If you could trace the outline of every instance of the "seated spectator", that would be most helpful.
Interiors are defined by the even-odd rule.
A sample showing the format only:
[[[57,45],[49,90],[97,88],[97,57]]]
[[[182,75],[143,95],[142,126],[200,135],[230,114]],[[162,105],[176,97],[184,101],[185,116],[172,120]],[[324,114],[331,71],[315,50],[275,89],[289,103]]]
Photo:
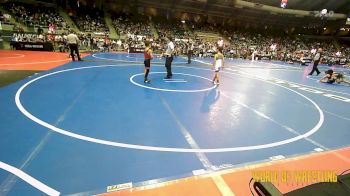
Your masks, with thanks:
[[[96,8],[93,8],[89,6],[81,6],[79,9],[72,11],[74,12],[69,12],[72,14],[72,18],[80,30],[84,32],[99,33],[103,33],[107,31],[108,31],[108,29],[104,21],[103,15],[101,11]]]
[[[63,17],[62,17],[57,13],[56,9],[48,7],[44,7],[40,4],[31,5],[29,4],[17,2],[12,2],[4,5],[6,9],[10,11],[11,13],[16,19],[29,26],[41,26],[48,27],[50,23],[51,24],[57,27],[62,27],[61,24],[66,21],[64,21]]]

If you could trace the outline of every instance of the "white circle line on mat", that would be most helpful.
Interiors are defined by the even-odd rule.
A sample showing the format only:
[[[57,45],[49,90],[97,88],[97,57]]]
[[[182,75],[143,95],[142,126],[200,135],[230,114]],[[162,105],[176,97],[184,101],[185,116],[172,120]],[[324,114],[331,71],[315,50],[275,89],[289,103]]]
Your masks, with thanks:
[[[119,59],[121,60],[110,58],[99,57],[95,54],[93,54],[92,57],[95,58],[99,59],[112,61],[117,62],[126,62],[139,63],[143,63],[143,59],[141,58],[139,58],[140,60],[123,60]],[[188,62],[174,62],[171,64],[185,64]],[[129,57],[125,56],[128,58],[132,58],[134,57]],[[155,62],[158,63],[162,63],[160,62]],[[138,59],[138,58],[134,58],[134,59]],[[112,52],[111,54],[113,54]]]
[[[72,59],[61,59],[63,60],[48,61],[40,61],[36,62],[20,63],[16,63],[4,64],[0,64],[0,66],[11,65],[21,65],[36,64],[42,64],[49,63],[58,62],[69,61]]]
[[[135,85],[145,88],[154,90],[170,92],[190,93],[195,92],[199,92],[208,91],[213,89],[218,85],[212,85],[211,87],[203,89],[191,90],[184,90],[172,89],[168,89],[153,87],[141,84],[138,83],[134,81],[134,79],[135,77],[141,75],[145,75],[142,73],[138,74],[136,74],[130,77],[130,82],[134,84]],[[196,77],[204,79],[209,81],[210,82],[212,81],[208,78],[203,77],[201,76],[189,74],[183,73],[175,73],[175,72],[172,74],[177,75],[182,75]],[[149,74],[164,74],[167,72],[152,72]]]
[[[111,67],[117,67],[122,65],[98,65],[100,66],[79,67],[70,69],[62,70],[50,73],[43,75],[31,80],[20,87],[16,93],[15,98],[15,102],[19,110],[26,116],[33,121],[45,127],[63,135],[82,140],[94,143],[117,147],[134,149],[151,151],[172,152],[195,153],[212,153],[227,152],[242,151],[255,150],[269,148],[283,145],[291,143],[302,139],[308,137],[318,131],[322,125],[324,121],[324,116],[323,112],[320,108],[314,101],[302,94],[298,92],[283,86],[276,84],[278,86],[282,87],[299,95],[306,99],[314,105],[319,113],[319,120],[317,124],[311,129],[305,133],[292,138],[276,142],[258,145],[237,147],[219,148],[194,149],[188,148],[182,148],[162,147],[141,145],[124,143],[109,141],[86,136],[78,134],[59,128],[40,119],[33,115],[25,109],[21,102],[20,97],[23,90],[27,87],[34,82],[46,77],[60,73],[77,70],[86,69],[96,68]],[[233,74],[238,75],[231,72],[225,72],[223,73]],[[199,68],[201,69],[210,71],[209,69]],[[254,77],[250,77],[253,79],[259,79]],[[182,67],[185,68],[194,68],[192,67]]]
[[[0,168],[11,173],[16,176],[20,178],[34,187],[46,194],[52,196],[57,196],[61,193],[36,179],[19,169],[14,167],[10,165],[0,161]]]

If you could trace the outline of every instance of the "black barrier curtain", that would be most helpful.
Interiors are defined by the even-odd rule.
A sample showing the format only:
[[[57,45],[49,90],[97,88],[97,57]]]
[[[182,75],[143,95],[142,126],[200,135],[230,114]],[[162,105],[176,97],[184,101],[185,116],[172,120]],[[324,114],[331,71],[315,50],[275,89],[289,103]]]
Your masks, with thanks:
[[[36,43],[30,42],[16,42],[15,45],[16,50],[26,50],[43,51],[52,51],[54,50],[53,45],[51,42]]]
[[[144,48],[140,48],[130,47],[129,52],[132,53],[143,53],[144,52]]]

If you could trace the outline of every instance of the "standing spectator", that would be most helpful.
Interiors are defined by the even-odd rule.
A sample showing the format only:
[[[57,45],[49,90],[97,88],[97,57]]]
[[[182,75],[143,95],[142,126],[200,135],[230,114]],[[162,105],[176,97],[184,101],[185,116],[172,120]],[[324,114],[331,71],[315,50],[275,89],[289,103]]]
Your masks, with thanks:
[[[0,18],[0,38],[0,42],[4,41],[2,39],[2,18]],[[2,16],[1,11],[0,13],[0,17]]]
[[[220,37],[220,38],[217,42],[217,47],[223,49],[224,47],[224,41],[222,37]]]
[[[18,41],[18,39],[15,33],[13,33],[13,35],[11,37],[10,45],[13,50],[16,48],[16,44]]]

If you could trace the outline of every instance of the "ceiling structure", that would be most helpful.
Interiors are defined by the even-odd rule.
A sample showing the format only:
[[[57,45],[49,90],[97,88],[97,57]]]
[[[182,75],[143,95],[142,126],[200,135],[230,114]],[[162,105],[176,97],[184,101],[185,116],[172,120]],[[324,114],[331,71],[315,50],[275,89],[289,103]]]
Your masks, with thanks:
[[[264,25],[288,27],[305,27],[318,26],[320,27],[333,25],[334,26],[341,26],[345,23],[345,19],[333,20],[329,21],[318,17],[310,16],[301,16],[284,13],[271,12],[259,9],[259,5],[255,5],[254,9],[242,7],[236,0],[133,0],[139,6],[151,7],[166,10],[171,13],[178,12],[182,12],[207,16],[219,17],[229,19],[236,21],[246,22],[253,25]],[[301,2],[309,2],[308,5],[310,9],[309,11],[316,9],[317,10],[323,7],[324,2],[332,1],[333,2],[338,2],[331,5],[340,9],[341,5],[343,5],[345,1],[349,2],[349,0],[300,0]],[[250,2],[259,3],[264,3],[272,5],[281,3],[279,0],[249,0]],[[288,7],[289,9],[289,3],[299,1],[297,0],[289,0]],[[347,5],[350,6],[350,3]]]
[[[337,13],[349,14],[350,12],[350,0],[288,0],[288,3],[286,8],[290,9],[303,10],[309,11],[320,10],[324,9],[331,10]],[[276,7],[280,7],[281,0],[244,0],[250,2],[273,6]]]

